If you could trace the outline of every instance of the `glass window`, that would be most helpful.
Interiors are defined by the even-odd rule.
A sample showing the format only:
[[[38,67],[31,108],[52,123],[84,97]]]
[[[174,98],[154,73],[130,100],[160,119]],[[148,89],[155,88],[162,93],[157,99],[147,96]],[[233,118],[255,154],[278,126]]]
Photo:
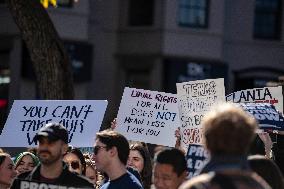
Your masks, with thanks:
[[[207,28],[208,26],[208,13],[209,7],[208,9],[209,4],[208,0],[180,0],[179,2],[178,21],[179,25],[184,26],[192,27]]]
[[[149,26],[153,25],[154,5],[154,0],[129,0],[129,18],[128,22],[130,26]]]
[[[58,7],[71,8],[73,7],[73,4],[74,0],[57,0],[57,5]]]
[[[279,0],[256,0],[255,3],[255,7],[254,28],[254,38],[265,39],[280,39],[281,23],[281,1]]]
[[[149,91],[150,79],[150,70],[137,70],[129,69],[131,70],[127,70],[126,75],[126,86],[128,86],[133,88],[148,89]]]

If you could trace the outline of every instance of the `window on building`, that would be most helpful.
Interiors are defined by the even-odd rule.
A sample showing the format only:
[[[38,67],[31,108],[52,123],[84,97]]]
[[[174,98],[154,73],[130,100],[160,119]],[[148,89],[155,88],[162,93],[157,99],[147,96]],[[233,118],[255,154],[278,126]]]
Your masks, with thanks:
[[[132,88],[149,89],[150,79],[150,71],[148,70],[127,70],[126,75],[126,86],[132,87]]]
[[[172,93],[176,93],[176,83],[179,83],[191,81],[208,79],[223,78],[225,79],[225,83],[227,82],[228,74],[228,67],[226,63],[220,62],[211,61],[193,60],[183,59],[169,58],[164,61],[164,91],[167,92]]]
[[[57,0],[57,6],[60,7],[72,8],[73,6],[73,4],[74,0]]]
[[[73,76],[75,82],[87,82],[91,80],[92,74],[91,70],[92,62],[92,49],[93,49],[92,45],[84,42],[68,41],[64,41],[65,48],[67,51],[71,65]],[[34,80],[35,78],[35,74],[33,70],[30,56],[27,48],[25,44],[24,44],[22,49],[23,59],[22,74],[23,78]]]
[[[130,26],[149,26],[153,25],[154,13],[154,0],[129,0],[129,17],[128,21]]]
[[[280,39],[281,27],[281,0],[256,0],[255,3],[255,7],[254,28],[254,38],[265,39]]]
[[[207,28],[208,26],[208,18],[209,4],[209,0],[179,0],[178,20],[178,24],[182,26],[191,27],[203,28]]]

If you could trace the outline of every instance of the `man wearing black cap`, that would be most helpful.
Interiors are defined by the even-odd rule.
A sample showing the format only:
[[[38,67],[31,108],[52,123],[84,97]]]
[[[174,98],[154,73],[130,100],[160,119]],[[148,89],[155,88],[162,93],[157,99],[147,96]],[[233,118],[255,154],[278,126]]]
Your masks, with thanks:
[[[20,184],[21,188],[55,188],[59,186],[75,187],[80,188],[93,188],[93,185],[84,178],[69,171],[67,166],[62,160],[63,156],[66,152],[68,148],[68,132],[65,127],[60,124],[54,123],[49,123],[40,129],[40,131],[34,136],[34,141],[38,143],[38,155],[41,163],[32,171],[27,173],[24,173],[18,176],[18,179],[16,179],[11,188],[18,188]],[[35,181],[31,182],[28,181]]]

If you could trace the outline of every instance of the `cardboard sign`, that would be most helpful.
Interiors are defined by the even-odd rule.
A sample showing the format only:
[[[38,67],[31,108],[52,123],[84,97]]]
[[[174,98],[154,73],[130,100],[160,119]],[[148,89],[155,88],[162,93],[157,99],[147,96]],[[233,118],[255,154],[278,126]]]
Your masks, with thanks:
[[[226,96],[226,101],[228,101],[236,103],[244,103],[248,102],[253,103],[269,103],[275,106],[278,111],[283,112],[283,101],[282,86],[277,86],[279,87],[270,87],[258,88],[243,90],[232,93]]]
[[[74,146],[80,147],[81,146],[86,147],[93,146],[95,134],[99,131],[107,105],[107,101],[101,100],[15,100],[13,104],[9,115],[2,133],[0,136],[0,141],[1,147],[28,147],[35,146],[33,139],[38,130],[46,124],[52,122],[57,122],[62,124],[67,128],[69,135],[69,143]]]
[[[200,145],[190,144],[188,148],[188,149],[186,157],[188,169],[189,174],[188,177],[189,179],[199,174],[200,171],[208,161],[209,156],[209,152],[202,146]]]
[[[277,130],[284,131],[284,118],[282,114],[278,112],[277,111],[273,105],[266,103],[240,103],[239,106],[241,106],[244,110],[250,114],[255,117],[255,118],[259,123],[260,130],[261,129],[266,130],[268,129],[273,130]]]
[[[176,95],[167,93],[146,90],[140,89],[130,88],[126,87],[124,91],[123,96],[121,101],[117,118],[117,125],[116,129],[130,140],[138,141],[167,146],[173,147],[175,145],[176,139],[174,134],[176,129],[180,126],[178,111],[177,99]]]
[[[184,149],[188,149],[187,148],[189,144],[201,144],[202,139],[201,130],[201,122],[204,115],[214,104],[225,101],[224,78],[219,78],[221,79],[216,79],[200,80],[181,83],[177,83],[177,92],[179,103],[179,108],[181,123],[181,144]]]
[[[72,182],[71,180],[69,186],[59,185],[55,184],[43,183],[45,182],[31,181],[27,180],[15,179],[13,184],[13,188],[22,189],[75,189],[84,188],[86,189],[88,187],[80,187],[72,186]]]

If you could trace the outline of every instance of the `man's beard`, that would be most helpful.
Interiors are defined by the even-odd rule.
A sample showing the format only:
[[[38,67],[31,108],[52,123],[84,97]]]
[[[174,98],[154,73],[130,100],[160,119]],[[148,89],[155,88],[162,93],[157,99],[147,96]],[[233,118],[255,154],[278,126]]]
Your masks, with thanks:
[[[40,151],[38,155],[40,160],[41,164],[46,165],[50,165],[59,160],[60,158],[61,160],[61,155],[60,153],[53,155],[48,151]],[[48,156],[43,156],[40,154],[44,152],[46,154],[48,154]]]

